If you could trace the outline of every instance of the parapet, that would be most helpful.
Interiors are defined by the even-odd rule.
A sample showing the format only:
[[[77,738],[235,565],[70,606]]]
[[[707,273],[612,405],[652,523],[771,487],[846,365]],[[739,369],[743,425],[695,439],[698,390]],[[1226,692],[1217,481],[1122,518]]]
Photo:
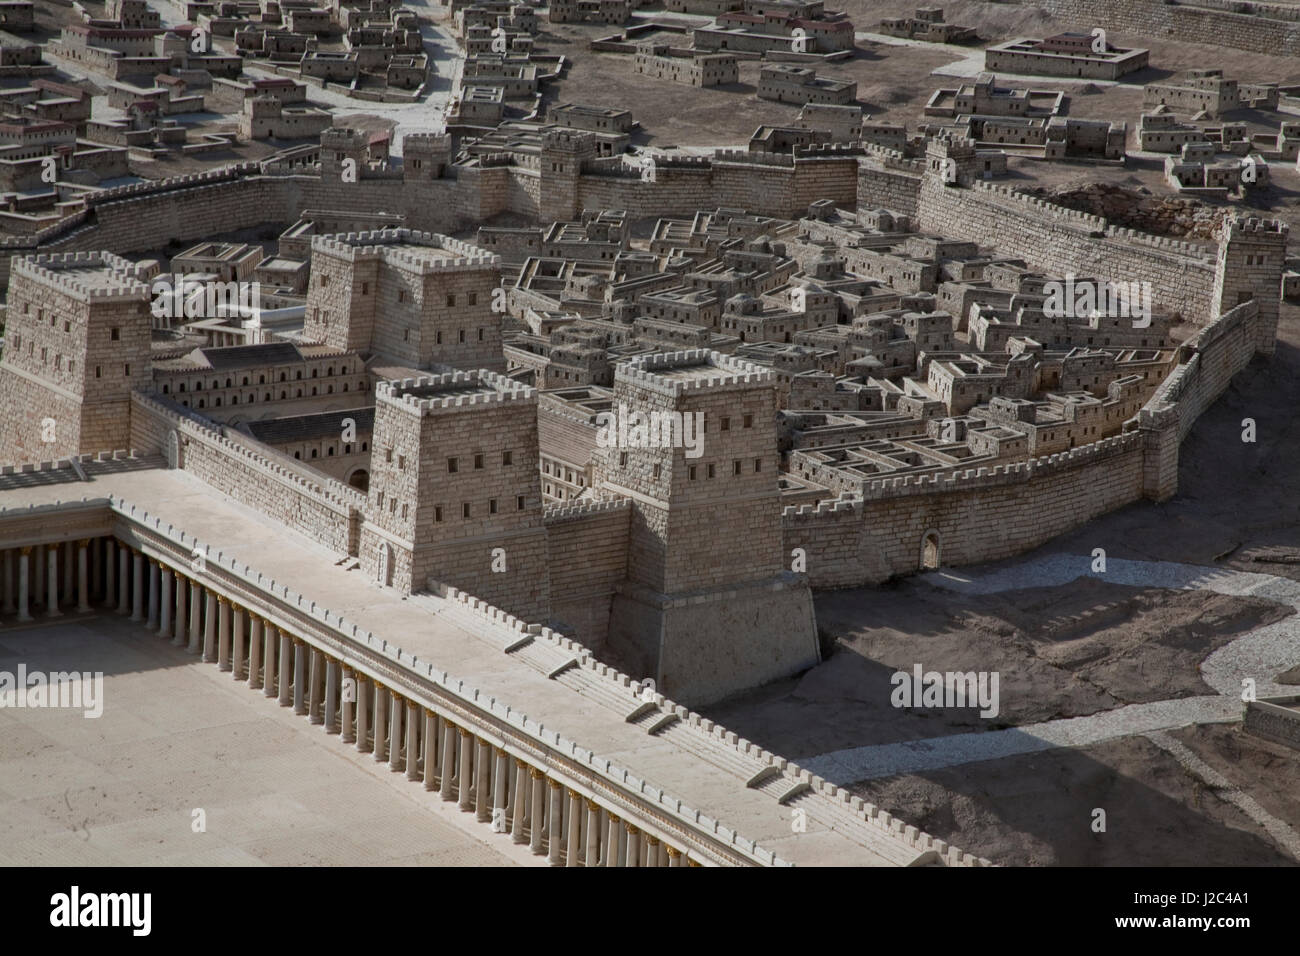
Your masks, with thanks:
[[[498,405],[505,402],[519,402],[536,405],[537,390],[502,375],[481,369],[469,371],[458,371],[398,380],[380,381],[376,386],[376,399],[378,403],[423,416],[478,406]]]
[[[1246,238],[1257,241],[1276,241],[1285,245],[1289,232],[1289,224],[1277,219],[1265,219],[1257,217],[1234,217],[1224,221],[1220,229],[1220,240],[1231,240],[1241,238]]]
[[[141,278],[145,268],[106,251],[98,252],[44,254],[24,257],[16,256],[11,259],[11,276],[22,276],[76,298],[86,301],[101,301],[113,299],[127,301],[151,299],[150,288]]]
[[[582,519],[597,515],[630,510],[631,500],[626,498],[590,499],[572,500],[544,507],[544,520],[548,525],[565,521]]]
[[[713,391],[742,386],[748,387],[773,385],[776,381],[775,374],[769,369],[713,350],[695,349],[668,353],[659,353],[636,357],[616,365],[615,381],[636,385],[666,394],[679,396],[687,392]]]
[[[422,275],[471,269],[498,269],[501,263],[500,257],[471,244],[439,233],[425,232],[402,227],[364,232],[315,236],[312,240],[312,250],[325,252],[353,262],[381,257],[391,264]],[[447,258],[432,259],[403,251],[403,247],[422,247],[447,253]]]

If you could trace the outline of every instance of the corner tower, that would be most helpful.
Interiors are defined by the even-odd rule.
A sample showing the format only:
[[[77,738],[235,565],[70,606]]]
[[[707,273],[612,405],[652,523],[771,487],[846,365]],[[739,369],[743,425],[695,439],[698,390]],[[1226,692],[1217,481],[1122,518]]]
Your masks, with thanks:
[[[145,269],[106,251],[14,258],[8,288],[5,349],[0,361],[0,408],[15,410],[0,420],[0,461],[42,460],[130,447],[130,392],[151,383],[151,329],[150,290]]]
[[[1257,302],[1259,335],[1256,348],[1260,354],[1271,356],[1274,352],[1280,309],[1281,283],[1286,261],[1286,249],[1289,227],[1284,221],[1237,217],[1224,222],[1219,235],[1220,241],[1216,265],[1213,299],[1218,309],[1215,314],[1206,318],[1210,321],[1244,302],[1253,300]]]

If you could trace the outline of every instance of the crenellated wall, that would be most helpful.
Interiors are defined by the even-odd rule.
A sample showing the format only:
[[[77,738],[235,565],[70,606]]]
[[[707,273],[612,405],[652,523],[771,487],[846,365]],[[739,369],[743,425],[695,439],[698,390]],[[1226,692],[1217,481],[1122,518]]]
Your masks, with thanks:
[[[343,483],[295,469],[290,460],[267,448],[264,455],[246,435],[233,439],[174,403],[135,392],[131,400],[131,435],[133,447],[143,452],[168,454],[178,466],[219,491],[309,537],[338,554],[356,555],[365,495]]]
[[[973,241],[997,249],[1000,254],[1021,258],[1032,266],[1061,275],[1072,273],[1114,282],[1149,281],[1151,285],[1155,307],[1196,319],[1215,315],[1213,248],[1151,236],[1134,230],[1109,226],[1103,218],[1067,209],[1015,192],[1009,187],[976,181],[967,186],[948,186],[937,175],[924,175],[918,198],[918,228],[941,235]]]
[[[1209,44],[1283,56],[1300,54],[1300,23],[1296,22],[1297,11],[1294,7],[1264,3],[1243,3],[1236,0],[1199,0],[1195,3],[1175,3],[1170,0],[1035,0],[1031,5],[1055,17],[1071,20],[1078,29],[1098,27],[1144,37],[1177,39],[1182,42]]]
[[[1138,500],[1165,500],[1177,490],[1178,446],[1201,413],[1221,395],[1235,375],[1249,364],[1258,344],[1258,302],[1247,302],[1217,318],[1182,347],[1183,361],[1119,435],[1059,454],[994,467],[958,470],[944,474],[884,479],[870,483],[862,500],[851,497],[783,509],[784,549],[804,548],[807,556],[807,573],[812,586],[822,588],[863,586],[922,569],[925,536],[936,535],[942,565],[961,565],[997,560],[1027,551],[1098,516]]]
[[[601,647],[607,640],[611,599],[618,583],[626,577],[631,508],[627,499],[604,501],[580,501],[549,507],[545,511],[552,617],[593,647]]]

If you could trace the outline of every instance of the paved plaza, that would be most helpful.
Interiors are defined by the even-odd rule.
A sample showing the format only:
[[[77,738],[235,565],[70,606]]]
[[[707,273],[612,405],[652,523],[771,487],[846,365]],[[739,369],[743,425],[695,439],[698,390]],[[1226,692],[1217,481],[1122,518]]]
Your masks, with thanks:
[[[360,754],[265,697],[123,619],[104,614],[0,631],[0,671],[103,671],[103,716],[86,719],[80,710],[0,708],[0,859],[4,865],[345,865],[506,866],[541,861],[483,826],[365,754]],[[204,810],[206,832],[195,832],[195,810]]]

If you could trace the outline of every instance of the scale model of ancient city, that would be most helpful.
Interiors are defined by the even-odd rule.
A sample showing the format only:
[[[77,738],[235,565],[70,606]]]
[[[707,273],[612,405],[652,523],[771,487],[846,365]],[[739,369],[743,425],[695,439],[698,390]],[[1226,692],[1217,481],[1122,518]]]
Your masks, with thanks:
[[[0,858],[9,865],[918,866],[1289,865],[1300,859],[1300,265],[1287,248],[1300,207],[1300,3],[1220,0],[970,0],[939,8],[854,0],[550,0],[0,0]]]

